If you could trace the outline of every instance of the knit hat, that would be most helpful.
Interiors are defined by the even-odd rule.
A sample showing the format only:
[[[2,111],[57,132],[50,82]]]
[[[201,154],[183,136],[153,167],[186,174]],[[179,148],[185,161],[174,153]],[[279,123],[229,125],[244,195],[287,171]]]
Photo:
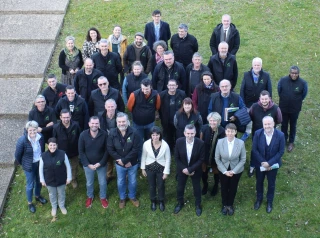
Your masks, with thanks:
[[[135,37],[138,36],[142,37],[144,40],[144,36],[141,32],[137,32],[135,35]]]

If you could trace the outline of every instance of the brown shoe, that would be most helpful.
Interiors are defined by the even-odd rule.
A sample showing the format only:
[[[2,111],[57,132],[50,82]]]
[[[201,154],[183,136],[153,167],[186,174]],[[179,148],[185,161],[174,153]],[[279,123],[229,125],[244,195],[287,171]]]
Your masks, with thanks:
[[[140,203],[139,202],[135,197],[134,199],[130,199],[132,203],[135,207],[139,207]]]
[[[288,148],[287,146],[287,151],[290,152],[294,149],[294,144],[293,143],[289,143]]]
[[[126,201],[124,200],[120,200],[119,204],[119,208],[122,209],[125,207],[126,203]]]

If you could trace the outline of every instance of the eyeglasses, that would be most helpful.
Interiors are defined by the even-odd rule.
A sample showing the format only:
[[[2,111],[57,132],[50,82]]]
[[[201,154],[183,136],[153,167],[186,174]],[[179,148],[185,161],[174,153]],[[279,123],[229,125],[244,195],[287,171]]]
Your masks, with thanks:
[[[296,75],[300,74],[297,72],[290,72],[290,74]]]
[[[107,82],[100,84],[98,84],[99,87],[104,86],[108,83],[105,83]]]
[[[37,101],[39,102],[35,102],[38,103],[45,103],[45,101]]]

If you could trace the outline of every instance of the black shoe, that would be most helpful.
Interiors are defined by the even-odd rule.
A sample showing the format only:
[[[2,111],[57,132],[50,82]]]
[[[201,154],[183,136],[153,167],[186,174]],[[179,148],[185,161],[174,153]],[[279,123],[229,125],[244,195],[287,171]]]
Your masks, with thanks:
[[[213,188],[211,192],[211,196],[213,196],[217,195],[218,191],[218,185],[219,184],[215,183]]]
[[[255,170],[254,168],[251,173],[250,169],[251,170],[249,167],[248,174],[249,179],[250,178],[254,176]]]
[[[153,202],[151,204],[151,210],[154,211],[157,209],[156,204],[157,203]]]
[[[233,206],[229,206],[228,209],[228,215],[232,216],[234,214],[234,210]]]
[[[46,204],[47,202],[47,200],[41,196],[37,197],[34,199],[42,204]]]
[[[254,204],[254,210],[258,210],[260,208],[262,201],[260,200],[256,200]]]
[[[159,208],[161,212],[162,210],[162,213],[165,209],[165,205],[163,201],[160,201],[159,204]]]
[[[221,212],[223,215],[227,215],[228,211],[228,210],[227,206],[223,206]]]
[[[202,195],[206,195],[207,193],[208,187],[208,183],[207,183],[203,185],[202,191]]]
[[[174,210],[174,214],[178,214],[181,210],[183,208],[184,204],[178,203],[175,208]]]
[[[202,208],[201,205],[197,205],[195,211],[197,216],[201,216],[202,212]]]
[[[32,213],[35,213],[36,211],[36,210],[35,206],[31,203],[32,204],[28,204],[29,211]]]
[[[266,211],[267,213],[271,213],[272,209],[272,203],[268,202],[267,204]]]

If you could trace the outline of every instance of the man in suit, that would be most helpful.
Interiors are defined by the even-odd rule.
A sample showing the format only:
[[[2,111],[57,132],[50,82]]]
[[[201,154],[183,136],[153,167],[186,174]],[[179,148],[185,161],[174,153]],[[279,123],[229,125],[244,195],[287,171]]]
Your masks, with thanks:
[[[266,210],[269,214],[272,210],[275,188],[276,177],[278,170],[282,163],[281,158],[284,153],[285,147],[285,139],[284,134],[280,131],[274,128],[274,119],[270,116],[265,116],[262,121],[263,123],[263,128],[256,131],[253,138],[252,153],[253,160],[256,168],[256,190],[257,198],[254,205],[254,209],[257,210],[260,208],[262,202],[263,196],[263,187],[264,179],[266,176],[268,181],[267,200],[267,206]]]
[[[148,44],[147,44],[152,51],[152,54],[155,54],[155,50],[154,52],[153,47],[154,42],[161,40],[165,41],[167,46],[168,44],[168,40],[170,39],[171,35],[170,27],[168,23],[163,21],[161,21],[161,14],[160,10],[154,10],[152,14],[153,22],[148,22],[145,26],[144,38],[148,41]]]
[[[201,188],[200,184],[202,172],[202,164],[204,161],[205,154],[204,145],[203,141],[195,137],[196,133],[196,129],[194,125],[190,124],[185,127],[184,133],[185,137],[179,138],[176,142],[175,152],[175,156],[177,171],[177,178],[178,182],[177,191],[177,197],[178,203],[174,210],[174,215],[180,212],[184,205],[184,193],[185,187],[188,177],[191,177],[195,199],[196,213],[197,216],[200,216],[202,212],[201,201]]]

